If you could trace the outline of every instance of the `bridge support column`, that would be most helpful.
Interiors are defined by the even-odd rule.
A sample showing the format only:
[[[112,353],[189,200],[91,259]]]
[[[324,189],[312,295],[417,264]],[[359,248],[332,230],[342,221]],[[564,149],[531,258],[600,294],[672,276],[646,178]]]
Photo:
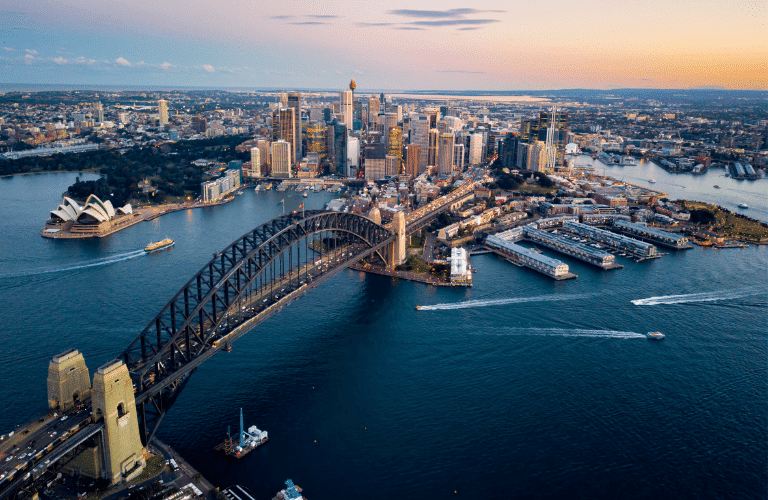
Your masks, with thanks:
[[[89,373],[82,354],[77,349],[70,349],[54,357],[49,364],[47,382],[48,404],[50,409],[65,411],[75,406],[91,396],[91,385]]]
[[[392,230],[396,235],[395,239],[390,245],[388,255],[389,260],[388,265],[389,269],[394,269],[396,266],[404,263],[406,259],[406,238],[405,233],[406,227],[405,216],[402,211],[399,211],[394,214],[392,221]]]
[[[113,484],[123,480],[128,481],[140,474],[146,464],[138,426],[138,416],[131,378],[125,364],[119,360],[114,360],[100,367],[94,375],[92,395],[93,418],[95,422],[103,420],[105,424],[104,433],[105,475]]]

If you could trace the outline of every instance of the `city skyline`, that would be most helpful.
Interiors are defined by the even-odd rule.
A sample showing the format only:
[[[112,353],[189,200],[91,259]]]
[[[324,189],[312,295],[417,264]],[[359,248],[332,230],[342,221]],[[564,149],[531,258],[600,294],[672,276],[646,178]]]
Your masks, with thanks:
[[[720,87],[736,89],[768,89],[767,50],[763,39],[768,8],[760,3],[727,2],[629,3],[617,5],[588,0],[576,9],[553,0],[534,6],[487,2],[469,8],[462,2],[394,2],[383,6],[369,2],[285,3],[246,6],[238,2],[138,2],[118,8],[91,0],[64,0],[52,5],[11,0],[0,7],[0,22],[7,27],[0,40],[0,63],[5,83],[239,87],[342,88],[350,75],[364,88],[471,90],[544,90],[566,88],[677,88]]]

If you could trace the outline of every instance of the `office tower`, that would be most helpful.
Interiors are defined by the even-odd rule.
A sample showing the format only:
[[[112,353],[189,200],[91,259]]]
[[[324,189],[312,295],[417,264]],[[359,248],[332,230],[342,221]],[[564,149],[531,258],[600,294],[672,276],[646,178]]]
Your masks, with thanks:
[[[395,156],[398,160],[397,174],[400,174],[402,163],[402,149],[403,145],[402,136],[402,128],[395,126],[388,129],[388,155]]]
[[[450,132],[450,122],[446,120],[442,119],[437,121],[437,128],[438,130],[441,134]]]
[[[519,136],[516,134],[510,134],[499,143],[499,158],[503,168],[514,168],[517,160],[517,149]]]
[[[437,123],[440,118],[440,114],[439,109],[431,108],[424,108],[423,113],[428,117],[430,124],[430,128],[437,128]]]
[[[296,127],[295,112],[295,108],[283,108],[278,111],[279,123],[279,133],[276,137],[291,144],[291,159],[289,160],[292,166],[298,161],[296,156],[299,145],[296,140],[297,136]]]
[[[271,144],[272,172],[272,177],[291,177],[292,153],[292,144],[284,140],[281,139]]]
[[[294,153],[293,162],[298,163],[302,156],[302,139],[303,141],[301,114],[301,106],[302,94],[299,92],[290,92],[287,98],[288,102],[287,107],[294,110],[294,130],[293,151]]]
[[[278,107],[283,108],[288,107],[288,97],[286,93],[285,92],[281,92],[279,98],[280,106]]]
[[[324,121],[324,108],[320,106],[314,106],[309,108],[309,121]]]
[[[400,171],[399,172],[400,167],[399,166],[400,162],[398,157],[393,155],[385,155],[385,176],[393,177],[394,176],[399,175]]]
[[[439,131],[435,128],[431,128],[428,133],[428,150],[427,165],[432,166],[436,166],[437,162],[439,143],[438,144],[439,136]]]
[[[487,148],[485,156],[490,157],[496,154],[498,150],[497,147],[497,143],[499,139],[499,131],[489,130],[488,135]]]
[[[420,146],[415,144],[409,144],[406,148],[406,156],[405,173],[415,178],[420,174],[419,168],[420,150]]]
[[[207,122],[206,118],[199,116],[201,115],[197,115],[192,118],[191,126],[193,130],[199,133],[206,133],[207,129]]]
[[[346,176],[348,130],[346,124],[338,120],[334,120],[327,130],[330,135],[331,133],[333,152],[333,156],[329,156],[330,168],[333,175]]]
[[[378,143],[374,143],[365,145],[365,179],[370,180],[382,180],[386,174],[386,160],[387,152],[386,145]]]
[[[383,129],[385,132],[394,127],[398,127],[397,113],[388,112],[384,114],[383,121],[384,127]]]
[[[409,117],[406,117],[401,120],[402,126],[404,142],[405,141],[409,142],[411,123],[411,121]]]
[[[168,111],[167,100],[161,99],[158,100],[158,104],[159,124],[163,126],[168,125]],[[102,114],[103,116],[103,111]]]
[[[376,123],[376,120],[381,110],[380,107],[380,102],[378,98],[379,97],[371,96],[368,101],[368,118],[367,123],[369,128]]]
[[[465,148],[464,144],[454,144],[454,169],[458,171],[462,171],[464,167],[465,157]]]
[[[480,133],[473,133],[470,137],[469,158],[469,162],[472,167],[478,165],[482,162],[483,140],[483,135]]]
[[[323,119],[328,125],[333,119],[333,111],[332,107],[327,107],[323,109]]]
[[[516,165],[518,169],[528,169],[528,154],[529,144],[522,142],[518,142],[517,151],[517,158]]]
[[[360,140],[356,137],[347,137],[347,166],[346,177],[357,177],[357,172],[359,169],[360,147]]]
[[[261,177],[261,153],[259,147],[252,147],[251,150],[251,166],[250,170],[251,174],[251,177]]]
[[[451,175],[455,169],[454,166],[454,135],[450,133],[439,134],[437,153],[437,171],[439,175]]]
[[[540,113],[540,135],[539,140],[542,140],[541,135],[541,128],[546,126],[545,139],[547,147],[547,170],[555,170],[556,167],[563,164],[565,150],[565,146],[569,132],[568,127],[568,112],[558,112],[556,107],[553,106],[551,111],[544,111]]]
[[[411,120],[410,143],[420,145],[419,173],[424,172],[428,164],[427,160],[428,156],[429,138],[429,117],[421,115]]]
[[[270,164],[271,141],[267,139],[257,139],[256,143],[256,147],[260,150],[260,163],[261,171],[264,175],[268,175],[268,168]]]
[[[353,91],[345,89],[340,91],[339,96],[339,100],[340,112],[342,117],[342,121],[346,124],[348,130],[352,130],[353,124]]]
[[[280,131],[281,133],[280,124],[280,112],[282,108],[276,108],[272,113],[272,141],[276,141],[276,140],[280,139]]]
[[[402,124],[403,120],[403,109],[401,105],[397,105],[395,109],[395,111],[397,118],[397,122]]]
[[[318,155],[321,160],[327,158],[326,127],[323,121],[311,121],[307,127],[307,149],[308,153],[314,153]]]
[[[103,105],[101,102],[98,102],[94,104],[94,109],[96,121],[100,123],[105,121],[104,120],[104,116]],[[167,124],[167,119],[166,122]]]
[[[382,92],[380,95],[380,108],[382,112],[386,112],[386,97],[384,93]]]

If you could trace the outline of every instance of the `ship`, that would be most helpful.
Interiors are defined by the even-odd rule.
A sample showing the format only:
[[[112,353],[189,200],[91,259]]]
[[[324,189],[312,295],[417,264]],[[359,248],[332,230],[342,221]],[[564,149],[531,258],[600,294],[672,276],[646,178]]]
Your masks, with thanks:
[[[239,441],[236,443],[228,430],[228,438],[214,448],[217,451],[221,451],[236,458],[241,458],[268,441],[268,433],[259,429],[255,426],[248,427],[248,431],[244,430],[242,407],[240,410],[240,426]]]
[[[307,197],[308,197],[307,193],[305,190],[302,195],[302,196],[306,198]]]
[[[647,334],[647,338],[650,339],[657,340],[661,340],[665,338],[664,334],[660,332],[656,331],[652,332],[648,332]]]
[[[161,250],[172,247],[174,244],[174,240],[166,238],[156,243],[151,243],[144,248],[144,251],[148,253]]]

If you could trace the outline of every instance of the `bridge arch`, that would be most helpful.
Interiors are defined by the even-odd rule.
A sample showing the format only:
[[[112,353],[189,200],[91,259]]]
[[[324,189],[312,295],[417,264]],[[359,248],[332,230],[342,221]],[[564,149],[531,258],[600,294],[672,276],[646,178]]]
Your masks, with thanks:
[[[352,263],[369,256],[387,262],[384,254],[395,235],[388,229],[363,216],[339,212],[309,211],[281,216],[253,229],[218,253],[191,279],[184,285],[121,355],[133,379],[142,438],[146,444],[198,365],[292,301],[304,293],[312,285],[316,285]]]

